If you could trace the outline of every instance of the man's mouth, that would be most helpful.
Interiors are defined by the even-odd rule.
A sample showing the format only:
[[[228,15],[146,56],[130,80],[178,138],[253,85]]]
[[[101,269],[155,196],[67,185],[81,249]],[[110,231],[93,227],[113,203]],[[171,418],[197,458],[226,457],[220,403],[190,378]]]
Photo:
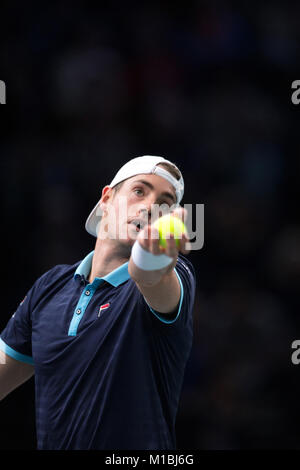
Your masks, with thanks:
[[[138,219],[134,219],[129,222],[129,224],[130,224],[134,225],[136,229],[137,232],[138,230],[138,232],[143,229],[146,224],[146,221],[144,220]]]

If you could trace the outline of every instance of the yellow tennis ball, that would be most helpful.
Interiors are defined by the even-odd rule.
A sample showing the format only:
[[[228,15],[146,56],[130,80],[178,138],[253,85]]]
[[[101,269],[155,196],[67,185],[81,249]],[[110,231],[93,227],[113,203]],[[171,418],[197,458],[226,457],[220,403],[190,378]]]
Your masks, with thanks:
[[[154,227],[158,230],[159,234],[160,244],[162,247],[166,247],[166,238],[170,238],[168,234],[173,234],[175,239],[176,245],[179,249],[180,243],[180,239],[182,238],[183,232],[187,234],[187,230],[185,224],[177,217],[170,214],[167,214],[163,216],[158,218],[154,223]]]

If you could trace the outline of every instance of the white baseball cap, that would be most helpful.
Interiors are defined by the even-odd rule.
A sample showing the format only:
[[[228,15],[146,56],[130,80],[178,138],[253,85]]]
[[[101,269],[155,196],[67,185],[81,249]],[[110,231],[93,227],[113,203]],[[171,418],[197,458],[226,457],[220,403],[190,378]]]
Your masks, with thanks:
[[[134,158],[130,160],[122,166],[113,179],[109,186],[112,188],[122,181],[139,174],[156,174],[168,180],[174,187],[176,194],[176,206],[180,206],[179,205],[184,193],[184,181],[181,173],[175,164],[164,158],[159,156],[153,156],[147,155]],[[88,233],[89,233],[97,238],[97,231],[102,215],[102,211],[99,204],[101,197],[90,214],[86,221],[85,227]],[[178,180],[174,177],[166,170],[156,165],[163,162],[171,164],[180,174],[180,179]]]

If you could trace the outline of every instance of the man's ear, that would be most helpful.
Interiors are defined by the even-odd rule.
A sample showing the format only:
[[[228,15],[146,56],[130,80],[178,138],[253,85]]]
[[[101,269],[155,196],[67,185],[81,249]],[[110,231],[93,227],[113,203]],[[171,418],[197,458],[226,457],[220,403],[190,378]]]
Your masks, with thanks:
[[[102,194],[101,198],[99,202],[99,205],[102,211],[105,212],[107,202],[112,198],[112,189],[110,186],[106,185],[102,190]]]

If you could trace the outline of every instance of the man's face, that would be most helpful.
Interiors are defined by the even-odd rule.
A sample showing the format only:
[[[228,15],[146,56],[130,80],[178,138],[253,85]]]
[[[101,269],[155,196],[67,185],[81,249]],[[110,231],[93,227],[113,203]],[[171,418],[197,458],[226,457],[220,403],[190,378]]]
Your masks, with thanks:
[[[176,196],[174,187],[165,179],[157,175],[139,174],[124,181],[120,189],[115,193],[107,187],[104,188],[102,198],[103,202],[101,207],[105,210],[105,214],[102,218],[98,238],[105,239],[115,240],[119,243],[131,246],[134,242],[139,232],[146,223],[153,223],[160,216],[175,208]]]

